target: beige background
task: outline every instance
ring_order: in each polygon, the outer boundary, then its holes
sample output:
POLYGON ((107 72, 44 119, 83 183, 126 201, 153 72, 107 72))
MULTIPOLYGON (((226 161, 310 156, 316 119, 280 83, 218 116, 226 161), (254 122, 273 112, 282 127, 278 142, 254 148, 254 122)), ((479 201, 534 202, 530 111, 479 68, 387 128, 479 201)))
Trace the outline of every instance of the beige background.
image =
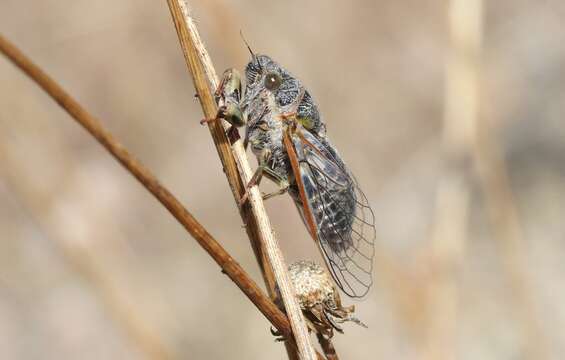
MULTIPOLYGON (((74 122, 4 58, 0 58, 0 359, 142 359, 160 348, 174 358, 207 359, 284 359, 284 347, 274 342, 265 319, 160 205, 74 122)), ((240 28, 257 52, 269 54, 303 80, 319 104, 331 138, 362 185, 376 213, 379 249, 391 257, 402 275, 391 275, 378 263, 374 287, 366 301, 356 302, 358 317, 370 326, 368 330, 349 324, 334 342, 344 359, 420 359, 425 353, 427 320, 441 315, 441 308, 431 312, 423 295, 437 184, 441 173, 441 138, 445 59, 448 35, 446 1, 247 1, 191 0, 199 26, 218 71, 231 66, 242 69, 249 57, 239 37, 240 28)), ((565 265, 565 120, 565 8, 563 1, 499 0, 486 3, 481 114, 492 123, 510 175, 525 236, 519 250, 526 254, 522 269, 532 280, 524 292, 533 300, 533 313, 542 331, 534 337, 515 288, 510 280, 503 246, 497 246, 476 178, 472 178, 469 238, 459 272, 454 274, 459 293, 452 343, 457 359, 534 359, 528 345, 546 350, 550 358, 559 359, 565 351, 565 265)), ((0 32, 17 44, 105 124, 129 149, 151 169, 259 282, 259 273, 206 127, 198 125, 201 116, 165 1, 1 0, 0 5, 0 32)), ((319 256, 288 196, 269 200, 267 207, 287 260, 319 256)))

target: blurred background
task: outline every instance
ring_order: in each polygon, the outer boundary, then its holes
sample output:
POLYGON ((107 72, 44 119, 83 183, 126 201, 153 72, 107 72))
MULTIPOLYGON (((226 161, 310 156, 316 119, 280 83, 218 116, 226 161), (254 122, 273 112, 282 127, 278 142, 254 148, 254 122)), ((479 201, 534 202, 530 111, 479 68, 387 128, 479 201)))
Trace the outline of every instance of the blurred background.
MULTIPOLYGON (((373 289, 364 301, 342 300, 357 307, 356 314, 369 328, 345 324, 345 334, 335 336, 335 347, 344 359, 560 359, 565 351, 565 220, 565 3, 560 0, 486 0, 481 11, 479 1, 363 0, 331 3, 326 1, 193 0, 190 4, 218 72, 228 67, 243 68, 250 57, 238 34, 241 29, 256 52, 269 54, 304 82, 319 104, 331 138, 362 185, 376 215, 378 236, 373 289)), ((157 201, 112 159, 89 135, 5 58, 0 56, 0 359, 150 359, 173 358, 208 359, 284 359, 284 346, 274 342, 266 320, 157 201)), ((198 124, 202 117, 165 1, 133 0, 47 0, 31 2, 4 0, 0 1, 0 30, 69 91, 163 182, 261 284, 261 277, 207 129, 198 124)), ((288 195, 267 201, 268 211, 288 262, 303 258, 320 259, 288 195)), ((264 182, 264 191, 275 187, 264 182)))

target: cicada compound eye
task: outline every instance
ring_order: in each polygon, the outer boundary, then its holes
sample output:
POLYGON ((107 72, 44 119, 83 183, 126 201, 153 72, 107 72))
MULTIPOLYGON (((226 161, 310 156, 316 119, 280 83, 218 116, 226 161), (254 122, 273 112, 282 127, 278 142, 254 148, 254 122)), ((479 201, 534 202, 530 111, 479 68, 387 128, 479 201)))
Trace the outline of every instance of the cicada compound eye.
POLYGON ((267 89, 272 91, 276 90, 280 87, 282 83, 282 79, 281 76, 276 73, 268 73, 265 78, 264 84, 267 89))

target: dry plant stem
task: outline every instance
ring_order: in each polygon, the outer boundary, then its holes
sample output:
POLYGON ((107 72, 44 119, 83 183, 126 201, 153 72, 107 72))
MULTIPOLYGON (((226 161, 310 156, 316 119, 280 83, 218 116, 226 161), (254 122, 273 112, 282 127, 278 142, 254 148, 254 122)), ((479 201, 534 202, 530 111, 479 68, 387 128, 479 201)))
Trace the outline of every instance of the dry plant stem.
MULTIPOLYGON (((202 94, 198 93, 204 114, 213 114, 210 118, 216 117, 217 108, 212 95, 206 84, 213 88, 217 87, 217 77, 213 67, 203 66, 203 63, 211 63, 198 35, 194 38, 189 38, 189 25, 193 24, 185 21, 181 6, 187 6, 177 1, 169 1, 169 6, 186 62, 190 71, 194 66, 207 73, 198 72, 193 79, 195 84, 201 84, 201 90, 202 94), (204 51, 198 55, 204 57, 206 61, 202 62, 190 55, 189 48, 194 48, 193 41, 198 42, 197 47, 204 51)), ((208 125, 232 193, 238 204, 245 191, 245 185, 242 180, 226 134, 220 122, 210 122, 208 125)), ((262 271, 265 282, 272 297, 275 293, 275 281, 273 272, 263 251, 258 231, 257 219, 252 214, 250 204, 246 203, 240 210, 241 215, 262 271)))
POLYGON ((317 335, 318 341, 325 355, 327 360, 339 360, 339 357, 331 340, 318 333, 317 335))
POLYGON ((125 148, 115 140, 111 134, 91 115, 56 83, 13 45, 0 35, 0 51, 50 95, 53 99, 108 150, 134 177, 163 204, 177 220, 212 257, 222 269, 257 307, 277 329, 287 336, 292 332, 287 318, 265 294, 241 267, 227 252, 168 190, 162 186, 151 172, 129 154, 125 148))
MULTIPOLYGON (((272 268, 291 325, 298 350, 300 359, 316 359, 316 353, 312 345, 304 319, 293 290, 282 255, 263 204, 262 198, 257 186, 253 186, 250 190, 248 201, 251 207, 251 212, 256 222, 257 230, 262 246, 272 268)), ((213 92, 218 84, 216 73, 205 48, 201 40, 188 8, 187 2, 182 0, 167 0, 174 21, 181 46, 206 118, 215 118, 217 107, 213 97, 213 92)), ((223 133, 223 125, 219 122, 214 122, 210 124, 212 134, 224 167, 229 159, 233 155, 241 172, 241 182, 246 185, 252 177, 252 172, 242 145, 240 141, 235 142, 230 150, 225 134, 221 137, 219 132, 223 133)), ((234 184, 240 181, 235 181, 227 175, 237 202, 242 193, 235 191, 234 184)))
POLYGON ((428 290, 429 302, 427 343, 426 354, 428 359, 456 359, 457 318, 459 302, 457 280, 464 256, 467 239, 468 212, 470 196, 471 151, 476 135, 476 126, 478 115, 478 79, 480 48, 482 29, 482 0, 451 0, 448 5, 449 9, 448 17, 451 42, 446 65, 446 85, 443 135, 444 169, 438 185, 436 204, 436 222, 433 229, 432 240, 432 276, 428 290))

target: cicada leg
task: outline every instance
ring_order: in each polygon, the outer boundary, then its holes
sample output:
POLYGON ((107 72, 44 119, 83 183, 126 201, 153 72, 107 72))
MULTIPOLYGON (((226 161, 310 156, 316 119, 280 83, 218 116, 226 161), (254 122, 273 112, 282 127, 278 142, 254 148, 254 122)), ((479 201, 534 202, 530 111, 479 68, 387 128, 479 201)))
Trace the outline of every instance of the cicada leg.
POLYGON ((219 107, 217 112, 216 117, 209 119, 203 119, 199 122, 202 124, 210 123, 218 120, 223 119, 229 122, 233 126, 240 127, 245 125, 245 121, 244 116, 238 104, 231 102, 225 102, 227 103, 219 107))
POLYGON ((202 125, 213 122, 223 119, 229 122, 231 125, 226 132, 228 138, 232 144, 240 138, 237 128, 242 123, 244 124, 243 118, 243 114, 238 106, 232 103, 228 103, 219 107, 216 117, 211 119, 202 119, 200 122, 202 125))
POLYGON ((214 94, 216 100, 218 103, 221 99, 224 103, 219 107, 215 118, 203 119, 199 122, 203 124, 214 122, 223 119, 230 123, 232 125, 228 130, 228 136, 232 141, 238 139, 239 135, 236 128, 244 126, 246 123, 246 119, 239 105, 241 98, 242 91, 241 82, 241 77, 238 71, 234 69, 227 69, 224 73, 220 82, 214 94))
POLYGON ((269 168, 268 163, 271 157, 271 153, 269 149, 264 149, 258 157, 259 165, 254 174, 245 188, 245 192, 242 196, 239 201, 239 205, 241 206, 247 201, 249 194, 250 189, 255 185, 259 185, 262 179, 263 175, 267 176, 272 180, 279 185, 279 189, 276 191, 262 195, 263 200, 266 200, 275 196, 285 194, 288 190, 290 185, 286 179, 280 177, 279 175, 269 168))
POLYGON ((288 182, 289 181, 285 181, 281 184, 279 184, 280 188, 276 191, 274 191, 270 193, 264 194, 263 192, 262 196, 263 200, 266 200, 271 198, 277 196, 285 194, 288 190, 290 185, 288 182))

